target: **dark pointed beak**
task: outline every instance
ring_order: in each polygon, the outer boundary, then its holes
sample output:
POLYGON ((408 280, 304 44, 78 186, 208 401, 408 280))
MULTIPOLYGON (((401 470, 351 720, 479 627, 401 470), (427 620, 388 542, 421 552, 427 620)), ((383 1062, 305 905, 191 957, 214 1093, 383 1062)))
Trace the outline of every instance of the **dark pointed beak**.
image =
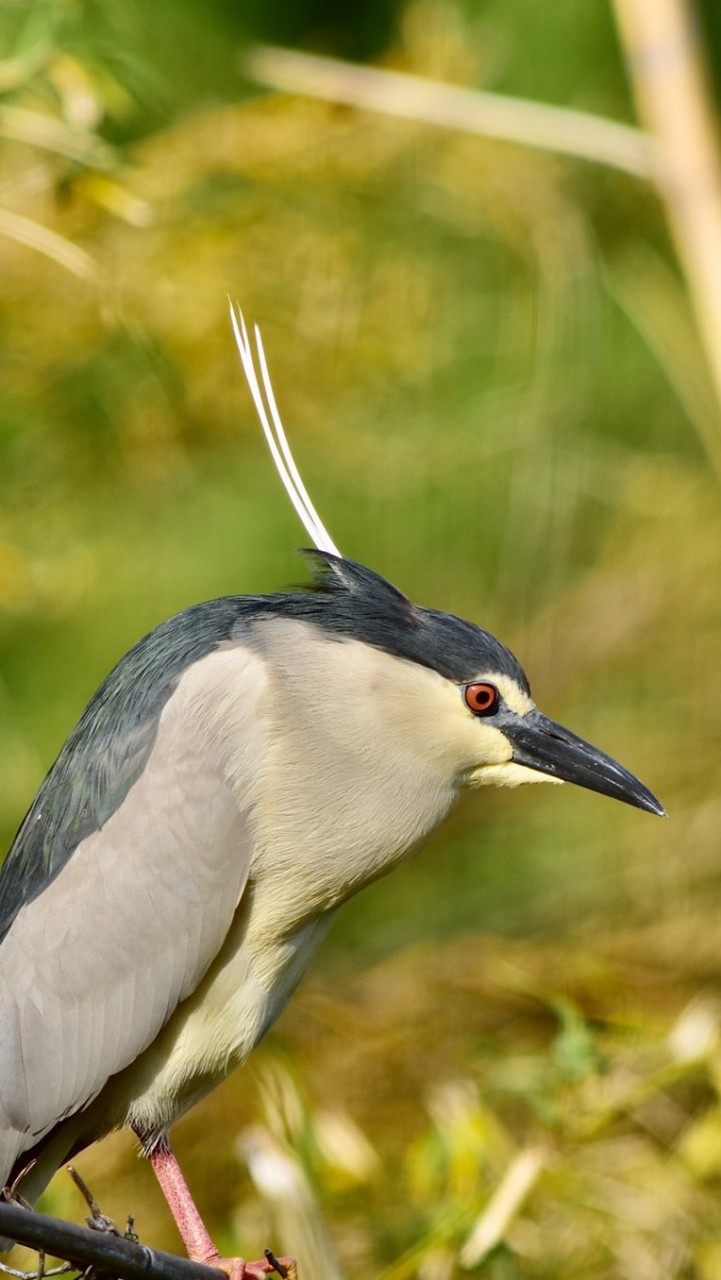
POLYGON ((524 716, 513 716, 513 724, 505 724, 503 729, 513 746, 513 762, 611 797, 660 816, 666 816, 665 810, 656 798, 633 774, 600 750, 534 709, 524 716))

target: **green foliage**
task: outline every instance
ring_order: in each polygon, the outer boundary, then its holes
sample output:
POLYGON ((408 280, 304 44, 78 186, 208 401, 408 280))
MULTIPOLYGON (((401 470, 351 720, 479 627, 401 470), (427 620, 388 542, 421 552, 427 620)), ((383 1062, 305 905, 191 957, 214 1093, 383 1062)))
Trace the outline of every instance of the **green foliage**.
MULTIPOLYGON (((327 1262, 331 1233, 346 1275, 449 1277, 479 1221, 490 1242, 479 1272, 490 1277, 718 1277, 719 1068, 715 1005, 718 968, 718 764, 720 523, 717 482, 707 461, 719 423, 690 314, 654 197, 631 177, 417 124, 259 93, 238 76, 240 44, 255 33, 253 10, 221 4, 56 1, 3 6, 0 15, 0 268, 5 302, 0 327, 0 824, 7 844, 52 757, 110 664, 144 631, 176 609, 216 594, 274 589, 303 572, 290 552, 302 539, 264 454, 229 333, 226 293, 261 323, 280 407, 310 489, 336 541, 423 602, 470 616, 511 642, 529 672, 540 707, 617 755, 658 792, 672 816, 666 824, 569 787, 470 796, 423 853, 345 909, 321 960, 330 986, 308 986, 257 1063, 186 1121, 184 1142, 218 1231, 262 1247, 270 1224, 262 1190, 238 1200, 236 1157, 206 1137, 239 1133, 259 1111, 249 1076, 262 1086, 265 1141, 296 1169, 302 1222, 279 1223, 281 1253, 311 1224, 327 1262), (530 1183, 501 1231, 493 1196, 525 1171, 530 1183), (502 939, 534 933, 534 946, 502 939)), ((419 0, 397 13, 388 56, 405 69, 629 118, 628 94, 605 6, 464 5, 419 0)), ((93 1189, 116 1215, 135 1210, 144 1237, 165 1245, 163 1215, 124 1144, 87 1154, 93 1189)), ((345 47, 376 47, 385 35, 381 19, 345 47)), ((60 1180, 48 1204, 79 1215, 60 1180)))

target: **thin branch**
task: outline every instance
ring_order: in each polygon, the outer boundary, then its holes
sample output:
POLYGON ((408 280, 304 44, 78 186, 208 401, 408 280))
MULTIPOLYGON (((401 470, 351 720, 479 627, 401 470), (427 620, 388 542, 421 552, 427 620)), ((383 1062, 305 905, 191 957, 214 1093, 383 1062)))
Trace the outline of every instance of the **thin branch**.
POLYGON ((72 1263, 64 1263, 57 1267, 48 1269, 43 1265, 45 1254, 41 1252, 39 1256, 41 1260, 41 1266, 35 1271, 24 1271, 10 1266, 6 1263, 0 1261, 0 1273, 11 1276, 16 1280, 45 1280, 52 1277, 69 1274, 77 1272, 78 1268, 72 1263))
POLYGON ((242 58, 242 69, 255 81, 272 88, 482 136, 491 137, 600 163, 644 179, 654 178, 656 170, 654 143, 646 134, 632 127, 577 111, 459 87, 403 73, 382 70, 273 46, 256 45, 242 58))
POLYGON ((139 1244, 139 1238, 136 1232, 132 1215, 128 1215, 126 1231, 121 1233, 113 1221, 106 1215, 101 1210, 85 1181, 75 1167, 67 1164, 66 1169, 82 1196, 90 1212, 91 1218, 86 1220, 92 1229, 112 1234, 139 1244))

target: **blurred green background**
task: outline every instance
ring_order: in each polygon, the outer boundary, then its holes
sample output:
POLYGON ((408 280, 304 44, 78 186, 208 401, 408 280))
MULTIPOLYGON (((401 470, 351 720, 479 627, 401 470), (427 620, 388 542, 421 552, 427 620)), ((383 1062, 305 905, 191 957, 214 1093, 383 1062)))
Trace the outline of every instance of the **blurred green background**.
MULTIPOLYGON (((420 602, 467 616, 504 638, 522 660, 541 708, 621 759, 661 797, 671 817, 664 823, 586 792, 545 788, 471 795, 420 855, 344 909, 308 982, 252 1065, 178 1127, 188 1173, 227 1248, 299 1253, 309 1275, 453 1277, 472 1224, 525 1151, 544 1152, 529 1188, 477 1264, 487 1276, 721 1276, 721 1124, 718 1001, 721 547, 718 472, 721 415, 659 200, 648 181, 594 163, 303 98, 263 92, 246 74, 252 42, 273 41, 632 123, 635 111, 610 4, 572 0, 552 6, 486 0, 382 0, 351 8, 327 1, 234 4, 229 0, 8 0, 0 9, 0 819, 5 848, 63 740, 106 671, 141 634, 183 606, 221 594, 270 591, 304 577, 293 548, 306 543, 265 452, 229 330, 227 295, 261 326, 279 404, 306 482, 335 541, 420 602), (296 1221, 252 1180, 254 1144, 270 1143, 302 1181, 296 1221), (236 1158, 228 1138, 264 1117, 236 1158)), ((86 1156, 95 1191, 117 1215, 134 1210, 143 1239, 178 1247, 145 1169, 124 1137, 86 1156)), ((711 81, 721 50, 718 16, 711 2, 698 13, 711 81)), ((77 1217, 82 1209, 59 1178, 47 1206, 77 1217)))

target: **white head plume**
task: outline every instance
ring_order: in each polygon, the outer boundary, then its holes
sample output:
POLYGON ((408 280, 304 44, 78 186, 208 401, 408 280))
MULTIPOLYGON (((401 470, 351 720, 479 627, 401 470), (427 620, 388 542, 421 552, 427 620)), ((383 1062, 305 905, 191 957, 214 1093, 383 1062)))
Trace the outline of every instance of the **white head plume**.
POLYGON ((340 557, 341 553, 331 539, 311 501, 291 453, 277 407, 271 383, 259 328, 254 326, 255 345, 262 383, 262 389, 257 375, 251 343, 240 307, 234 308, 231 302, 230 311, 231 321, 244 372, 265 437, 277 470, 293 505, 306 531, 317 549, 340 557))

